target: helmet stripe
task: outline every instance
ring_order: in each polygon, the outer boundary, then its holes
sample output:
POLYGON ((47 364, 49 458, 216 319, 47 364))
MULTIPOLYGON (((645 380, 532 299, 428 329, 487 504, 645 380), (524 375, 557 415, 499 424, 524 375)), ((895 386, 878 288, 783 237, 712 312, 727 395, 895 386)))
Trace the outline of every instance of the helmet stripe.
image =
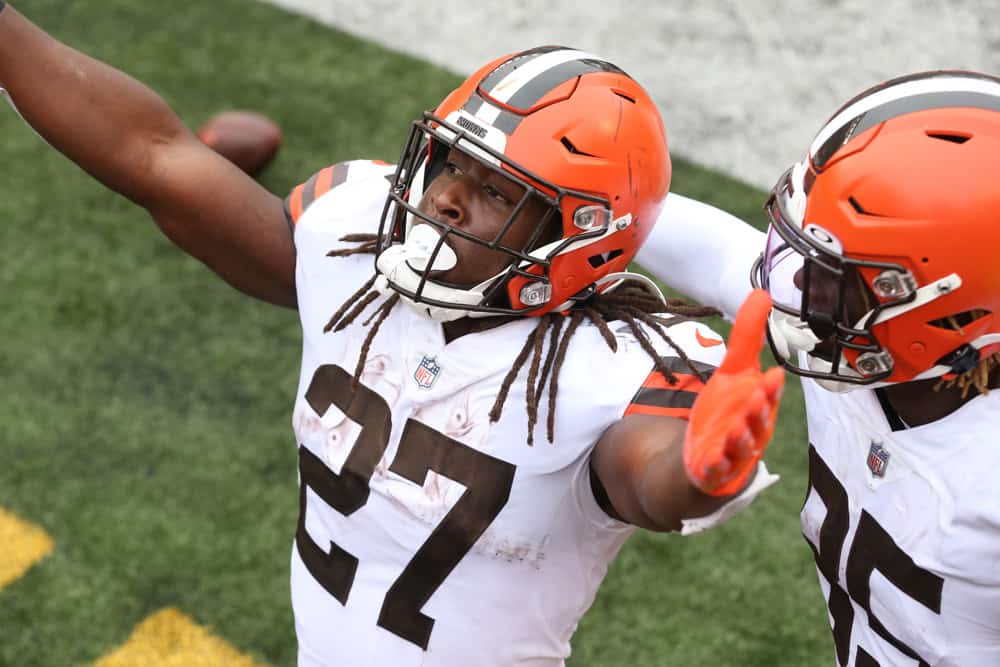
POLYGON ((503 110, 497 116, 492 124, 498 129, 508 135, 512 135, 524 117, 509 111, 503 110))
POLYGON ((478 93, 473 92, 462 108, 469 113, 475 116, 486 101, 482 98, 478 93))
POLYGON ((838 149, 859 134, 876 125, 901 115, 935 108, 978 108, 1000 112, 1000 80, 972 73, 936 72, 925 76, 907 77, 874 88, 850 102, 831 118, 816 136, 810 148, 810 155, 815 168, 820 170, 838 149))
POLYGON ((480 82, 479 87, 486 91, 491 90, 496 84, 507 76, 512 71, 527 62, 542 55, 555 52, 564 52, 573 50, 563 46, 554 45, 552 46, 543 46, 524 51, 513 55, 489 74, 480 82))
MULTIPOLYGON (((572 78, 591 71, 603 71, 624 72, 608 61, 587 52, 558 47, 548 50, 535 50, 515 56, 488 75, 479 86, 479 90, 494 100, 518 109, 528 109, 555 87, 572 78)), ((473 95, 464 107, 484 122, 494 126, 507 134, 512 134, 522 119, 521 115, 491 104, 479 95, 473 95)))
POLYGON ((507 105, 515 109, 530 109, 546 94, 559 85, 585 73, 597 71, 609 71, 623 73, 619 68, 605 61, 589 59, 578 59, 555 66, 541 73, 519 90, 507 100, 507 105))

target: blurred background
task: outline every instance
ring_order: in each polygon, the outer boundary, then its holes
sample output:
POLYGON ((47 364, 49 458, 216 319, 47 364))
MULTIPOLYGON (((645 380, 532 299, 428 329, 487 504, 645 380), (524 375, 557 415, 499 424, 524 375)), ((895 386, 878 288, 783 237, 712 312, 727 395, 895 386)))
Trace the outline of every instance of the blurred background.
MULTIPOLYGON (((298 509, 295 441, 290 422, 302 350, 297 314, 255 302, 234 291, 160 235, 142 210, 104 188, 42 142, 7 108, 0 105, 0 249, 0 466, 0 665, 129 667, 205 664, 245 667, 294 665, 296 648, 288 587, 288 564, 298 509)), ((918 69, 960 67, 1000 71, 999 0, 973 2, 883 1, 608 2, 512 0, 506 3, 280 1, 280 6, 251 0, 14 0, 13 5, 59 39, 140 79, 162 95, 192 129, 222 109, 253 109, 274 119, 286 135, 281 152, 257 180, 280 197, 330 163, 356 158, 396 159, 410 122, 439 102, 469 71, 499 54, 545 43, 564 43, 608 56, 648 87, 664 113, 675 161, 672 189, 721 207, 760 227, 766 191, 788 164, 801 158, 815 130, 849 97, 886 78, 918 69)), ((755 667, 833 665, 834 657, 825 604, 797 519, 808 481, 800 384, 791 379, 767 463, 784 478, 746 512, 721 528, 693 538, 639 532, 625 545, 573 640, 570 667, 665 666, 755 667)))
POLYGON ((563 44, 607 56, 645 86, 663 110, 673 152, 762 188, 769 188, 786 167, 801 158, 814 133, 841 104, 868 87, 895 76, 920 70, 958 68, 994 73, 1000 70, 1000 0, 719 0, 695 3, 657 0, 513 0, 509 2, 466 4, 435 0, 404 5, 388 0, 349 2, 342 0, 270 0, 391 48, 405 52, 464 75, 498 55, 542 44, 563 44))

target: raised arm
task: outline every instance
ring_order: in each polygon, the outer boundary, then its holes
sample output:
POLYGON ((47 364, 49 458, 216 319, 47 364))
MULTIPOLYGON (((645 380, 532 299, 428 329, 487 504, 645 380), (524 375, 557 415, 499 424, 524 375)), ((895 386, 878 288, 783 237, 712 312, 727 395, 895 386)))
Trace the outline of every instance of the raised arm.
POLYGON ((764 247, 764 234, 737 217, 704 203, 672 193, 667 198, 664 208, 649 237, 640 248, 636 261, 666 284, 700 303, 718 308, 731 320, 751 290, 750 269, 764 247))
POLYGON ((759 491, 777 480, 759 463, 774 429, 784 380, 783 370, 775 367, 761 373, 759 358, 766 320, 772 304, 769 295, 757 289, 744 301, 732 330, 725 359, 698 394, 688 421, 672 417, 635 414, 626 416, 604 434, 592 453, 591 467, 606 495, 605 509, 622 520, 651 530, 695 532, 720 522, 748 504, 759 491))
POLYGON ((43 138, 103 184, 148 210, 162 231, 181 248, 200 260, 233 286, 250 295, 280 305, 295 307, 294 269, 295 250, 280 200, 217 154, 203 146, 159 96, 138 81, 53 39, 8 5, 0 9, 0 87, 6 89, 22 116, 43 138))

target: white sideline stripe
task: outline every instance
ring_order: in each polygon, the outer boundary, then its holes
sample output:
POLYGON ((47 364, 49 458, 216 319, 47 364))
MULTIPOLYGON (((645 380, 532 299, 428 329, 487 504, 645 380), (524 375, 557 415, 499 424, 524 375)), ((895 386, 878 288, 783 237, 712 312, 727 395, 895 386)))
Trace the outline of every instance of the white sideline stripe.
POLYGON ((463 76, 500 55, 545 44, 560 44, 604 55, 642 84, 662 111, 673 155, 682 156, 768 191, 789 166, 803 158, 818 130, 843 103, 876 83, 919 70, 964 69, 1000 74, 1000 50, 994 48, 1000 32, 994 16, 998 1, 950 3, 946 13, 935 2, 843 0, 799 0, 793 4, 779 0, 724 0, 708 3, 676 3, 657 0, 529 0, 475 5, 475 11, 456 11, 454 3, 443 0, 399 3, 395 0, 263 0, 391 48, 428 61, 463 76))

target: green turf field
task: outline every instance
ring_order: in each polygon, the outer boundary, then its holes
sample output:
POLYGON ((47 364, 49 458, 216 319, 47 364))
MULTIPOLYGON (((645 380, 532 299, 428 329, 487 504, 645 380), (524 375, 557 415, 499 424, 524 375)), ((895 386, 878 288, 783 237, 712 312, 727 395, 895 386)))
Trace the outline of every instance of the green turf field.
MULTIPOLYGON (((0 591, 0 665, 56 667, 92 663, 125 643, 140 622, 164 608, 176 608, 261 665, 293 665, 295 646, 287 579, 297 508, 295 444, 289 422, 298 374, 300 337, 295 313, 250 301, 162 239, 143 211, 105 190, 47 146, 4 107, 0 112, 0 247, 5 251, 0 273, 0 506, 50 535, 53 551, 0 591)), ((261 182, 281 196, 322 166, 358 156, 394 160, 410 119, 440 99, 457 81, 454 76, 262 4, 247 1, 23 0, 16 6, 56 36, 147 81, 194 127, 220 108, 251 107, 277 118, 286 133, 285 146, 261 182)), ((666 665, 723 667, 832 665, 833 656, 823 601, 797 519, 805 488, 806 437, 798 382, 791 381, 769 462, 785 479, 731 524, 702 537, 638 534, 625 546, 574 640, 573 666, 666 665)), ((760 224, 763 193, 677 160, 673 190, 708 201, 760 224)), ((0 564, 17 546, 0 542, 0 564)))

